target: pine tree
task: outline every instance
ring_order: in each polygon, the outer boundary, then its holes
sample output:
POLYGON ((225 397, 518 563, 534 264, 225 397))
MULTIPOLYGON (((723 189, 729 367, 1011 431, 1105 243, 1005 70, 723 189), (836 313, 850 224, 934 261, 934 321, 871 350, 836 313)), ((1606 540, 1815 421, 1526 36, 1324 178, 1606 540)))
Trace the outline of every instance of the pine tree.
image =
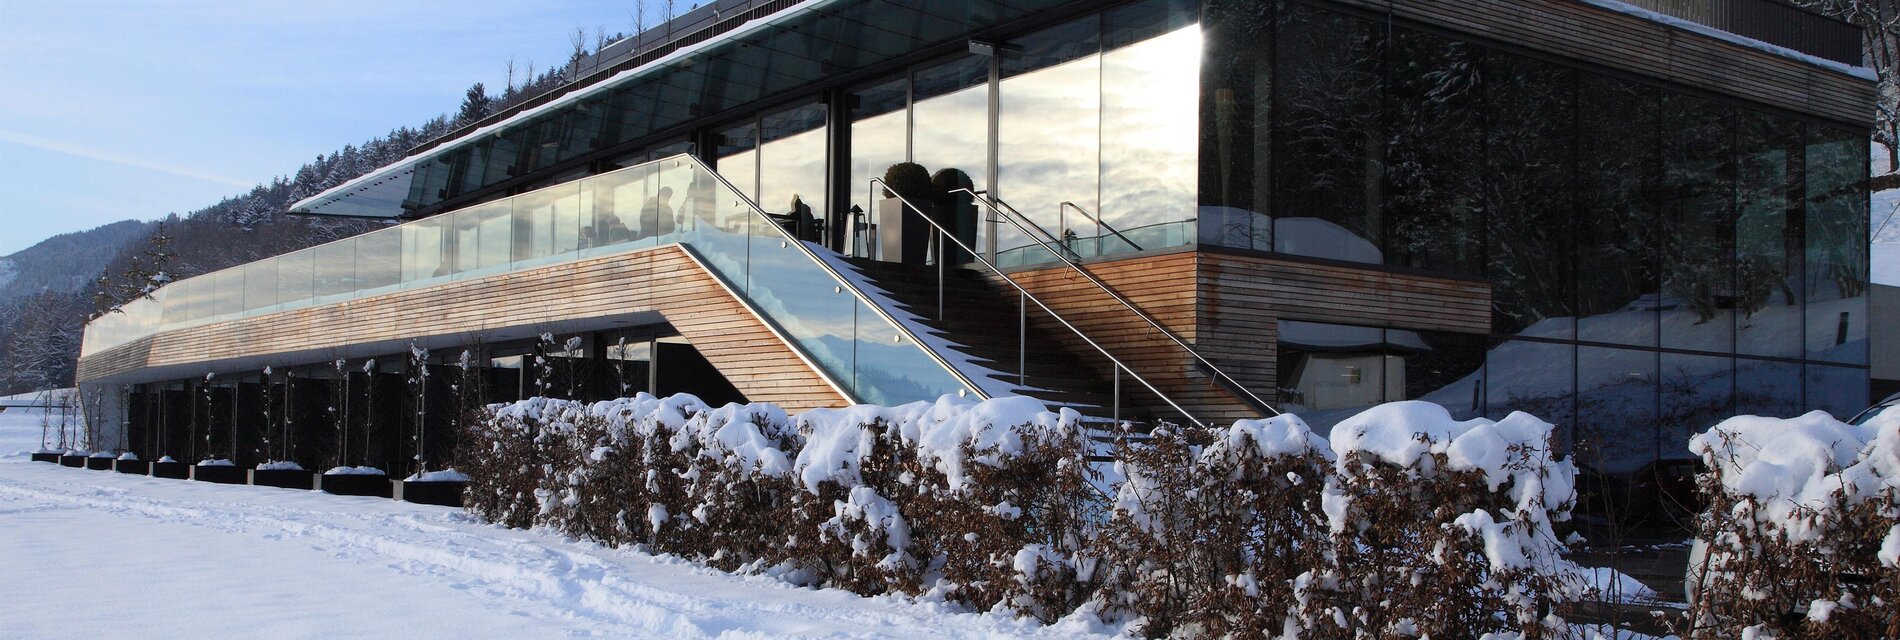
POLYGON ((456 117, 457 127, 478 121, 492 113, 493 101, 485 92, 485 88, 482 83, 478 82, 470 87, 465 94, 465 98, 456 117))

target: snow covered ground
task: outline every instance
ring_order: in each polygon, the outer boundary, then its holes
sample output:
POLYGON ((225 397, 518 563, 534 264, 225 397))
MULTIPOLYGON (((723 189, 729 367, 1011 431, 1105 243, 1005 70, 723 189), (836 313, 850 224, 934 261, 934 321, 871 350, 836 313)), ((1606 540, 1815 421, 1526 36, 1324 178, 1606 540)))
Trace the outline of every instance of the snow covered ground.
POLYGON ((1090 637, 1110 631, 1075 619, 1047 627, 1002 616, 959 613, 942 606, 794 587, 773 579, 728 575, 670 558, 576 542, 546 532, 510 530, 481 523, 459 510, 297 491, 144 478, 28 462, 26 453, 41 446, 38 413, 15 409, 0 413, 0 577, 0 635, 15 638, 59 638, 128 633, 139 636, 196 630, 206 635, 268 638, 707 637, 1090 637))

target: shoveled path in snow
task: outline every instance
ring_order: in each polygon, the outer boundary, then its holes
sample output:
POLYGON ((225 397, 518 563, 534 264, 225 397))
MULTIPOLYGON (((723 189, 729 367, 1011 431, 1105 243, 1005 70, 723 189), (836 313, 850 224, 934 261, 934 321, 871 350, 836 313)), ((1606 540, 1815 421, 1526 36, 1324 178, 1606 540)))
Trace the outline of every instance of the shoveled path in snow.
POLYGON ((996 615, 955 613, 944 607, 886 598, 863 598, 843 591, 802 589, 765 577, 730 575, 672 559, 571 541, 549 532, 510 530, 481 523, 459 510, 288 490, 157 479, 31 463, 7 450, 0 471, 0 636, 32 638, 122 634, 161 636, 194 630, 208 636, 277 638, 486 637, 906 637, 961 638, 1092 635, 1102 629, 1071 620, 1048 627, 996 615))

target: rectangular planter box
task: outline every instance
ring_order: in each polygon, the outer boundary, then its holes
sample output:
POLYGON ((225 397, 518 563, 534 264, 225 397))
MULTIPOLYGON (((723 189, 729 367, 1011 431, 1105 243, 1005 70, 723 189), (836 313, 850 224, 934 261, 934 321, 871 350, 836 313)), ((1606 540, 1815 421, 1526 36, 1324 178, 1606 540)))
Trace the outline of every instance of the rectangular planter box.
POLYGON ((111 470, 115 459, 111 458, 90 457, 86 459, 86 468, 93 470, 111 470))
POLYGON ((248 469, 233 466, 206 466, 192 465, 191 470, 191 480, 228 484, 246 484, 248 469))
POLYGON ((322 491, 336 495, 365 496, 388 498, 392 496, 392 484, 386 475, 378 474, 362 475, 346 474, 326 475, 320 477, 319 487, 322 491))
POLYGON ((191 465, 180 462, 151 462, 150 465, 152 477, 184 480, 190 478, 191 465))
POLYGON ((395 499, 413 503, 454 507, 459 508, 463 506, 462 498, 466 483, 455 481, 403 481, 395 483, 395 499))
POLYGON ((83 468, 86 464, 86 456, 66 455, 63 454, 59 456, 59 463, 63 466, 77 468, 83 468))
POLYGON ((249 483, 256 486, 264 486, 302 490, 312 490, 314 486, 313 473, 307 470, 254 470, 249 470, 249 483))
POLYGON ((33 453, 31 456, 31 461, 36 462, 45 462, 58 464, 60 461, 61 454, 57 453, 33 453))
POLYGON ((138 460, 114 460, 114 470, 120 473, 140 475, 148 475, 151 470, 151 463, 146 461, 138 460))

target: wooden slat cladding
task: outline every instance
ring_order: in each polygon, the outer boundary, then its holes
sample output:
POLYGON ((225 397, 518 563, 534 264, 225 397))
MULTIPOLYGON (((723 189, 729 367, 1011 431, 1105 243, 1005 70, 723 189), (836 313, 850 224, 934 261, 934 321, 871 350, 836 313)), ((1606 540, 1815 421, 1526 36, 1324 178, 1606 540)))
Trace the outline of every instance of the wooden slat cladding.
POLYGON ((1872 122, 1876 101, 1874 83, 1832 69, 1755 49, 1661 23, 1572 0, 1330 0, 1337 3, 1519 45, 1587 62, 1864 127, 1872 122))
POLYGON ((578 322, 644 312, 658 312, 751 400, 773 402, 793 411, 844 404, 844 399, 677 244, 655 248, 375 296, 352 301, 167 332, 82 359, 80 379, 93 380, 146 368, 226 361, 355 345, 578 322))
MULTIPOLYGON (((1207 420, 1257 416, 1225 390, 1212 384, 1194 365, 1191 357, 1086 279, 1065 267, 1013 272, 1010 276, 1140 375, 1197 416, 1207 420)), ((1085 268, 1178 337, 1192 344, 1197 335, 1196 252, 1185 251, 1089 263, 1085 268)), ((1098 375, 1108 376, 1114 368, 1082 339, 1050 317, 1035 310, 1032 303, 1031 320, 1048 336, 1096 367, 1098 375)), ((1160 400, 1138 390, 1137 382, 1124 378, 1122 390, 1132 398, 1129 402, 1165 418, 1174 415, 1160 400)))
MULTIPOLYGON (((1143 256, 1091 263, 1086 268, 1263 399, 1274 401, 1277 378, 1275 346, 1280 319, 1470 333, 1489 332, 1490 288, 1485 282, 1391 271, 1384 269, 1206 248, 1202 251, 1143 256)), ((1258 417, 1250 408, 1195 367, 1192 358, 1074 272, 1063 268, 1015 272, 1011 277, 1202 419, 1221 421, 1258 417)), ((1050 318, 1032 312, 1032 320, 1069 349, 1098 365, 1104 376, 1110 369, 1086 343, 1050 318)), ((1148 409, 1166 415, 1151 398, 1148 409)))

